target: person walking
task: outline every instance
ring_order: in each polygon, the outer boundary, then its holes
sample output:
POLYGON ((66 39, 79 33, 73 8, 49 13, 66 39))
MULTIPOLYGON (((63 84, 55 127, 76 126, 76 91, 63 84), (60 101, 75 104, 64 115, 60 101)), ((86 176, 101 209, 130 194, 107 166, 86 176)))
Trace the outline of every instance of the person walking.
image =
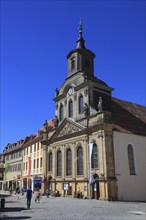
POLYGON ((80 188, 78 186, 77 193, 77 198, 80 198, 81 192, 80 193, 80 188))
POLYGON ((39 190, 39 188, 36 193, 36 197, 35 200, 38 204, 40 202, 40 198, 41 194, 39 190))
POLYGON ((15 194, 16 194, 17 198, 18 200, 20 195, 20 190, 19 186, 17 186, 15 194))
POLYGON ((27 204, 27 208, 30 209, 31 201, 32 196, 32 192, 31 187, 28 187, 27 191, 26 192, 27 204))
POLYGON ((50 194, 50 193, 48 188, 46 191, 46 195, 48 199, 50 194))

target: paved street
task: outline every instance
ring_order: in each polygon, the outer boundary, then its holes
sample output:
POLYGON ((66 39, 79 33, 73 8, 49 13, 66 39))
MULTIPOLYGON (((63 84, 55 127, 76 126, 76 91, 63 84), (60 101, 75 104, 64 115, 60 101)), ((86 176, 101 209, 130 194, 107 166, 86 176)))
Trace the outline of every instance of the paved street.
POLYGON ((19 219, 48 220, 82 220, 80 219, 89 220, 142 220, 146 219, 146 203, 118 202, 107 202, 103 201, 78 199, 68 198, 50 198, 42 197, 40 204, 34 203, 34 196, 33 194, 31 209, 29 210, 26 209, 26 200, 25 196, 21 196, 19 200, 14 196, 8 197, 6 200, 6 205, 5 209, 0 209, 0 219, 6 220, 11 219, 15 219, 15 220, 19 219))

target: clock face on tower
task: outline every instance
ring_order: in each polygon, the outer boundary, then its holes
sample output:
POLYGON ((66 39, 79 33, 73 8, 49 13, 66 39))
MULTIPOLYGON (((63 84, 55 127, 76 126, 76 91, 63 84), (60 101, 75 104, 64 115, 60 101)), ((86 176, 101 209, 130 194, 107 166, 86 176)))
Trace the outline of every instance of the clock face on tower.
POLYGON ((73 89, 71 87, 68 91, 68 95, 71 95, 73 93, 73 89))

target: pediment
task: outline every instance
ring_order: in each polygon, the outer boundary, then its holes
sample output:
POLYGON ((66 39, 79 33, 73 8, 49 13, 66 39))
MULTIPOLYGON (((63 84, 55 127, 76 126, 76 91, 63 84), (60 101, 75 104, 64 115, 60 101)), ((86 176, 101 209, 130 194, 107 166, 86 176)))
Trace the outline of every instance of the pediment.
POLYGON ((85 129, 86 128, 82 125, 76 122, 72 119, 66 119, 68 118, 64 119, 57 129, 53 135, 51 139, 58 138, 71 134, 78 132, 79 132, 85 129))

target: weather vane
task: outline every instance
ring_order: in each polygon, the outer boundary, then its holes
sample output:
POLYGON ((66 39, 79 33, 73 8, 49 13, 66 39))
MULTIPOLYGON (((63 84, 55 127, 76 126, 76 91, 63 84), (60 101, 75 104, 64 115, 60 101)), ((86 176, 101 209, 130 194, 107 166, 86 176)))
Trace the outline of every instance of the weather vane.
POLYGON ((79 33, 82 33, 83 27, 82 22, 82 18, 80 16, 80 24, 79 29, 79 33))

